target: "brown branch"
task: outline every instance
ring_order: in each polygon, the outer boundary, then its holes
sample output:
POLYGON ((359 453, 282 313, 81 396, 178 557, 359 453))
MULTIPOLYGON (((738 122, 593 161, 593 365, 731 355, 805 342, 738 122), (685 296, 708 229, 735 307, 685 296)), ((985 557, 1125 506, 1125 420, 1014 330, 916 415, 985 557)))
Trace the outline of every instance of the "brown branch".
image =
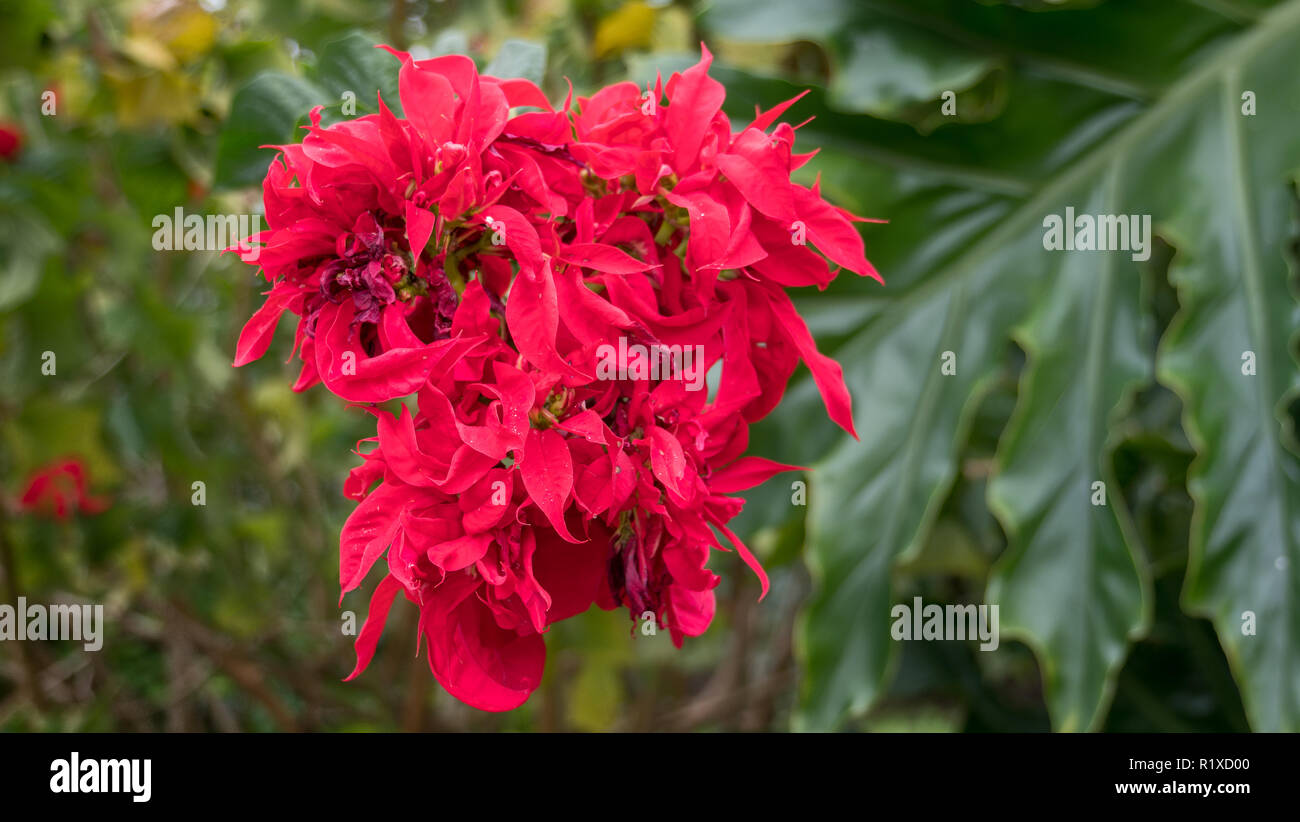
MULTIPOLYGON (((19 594, 18 569, 16 558, 8 538, 7 501, 0 499, 0 567, 3 567, 7 599, 17 607, 19 594)), ((25 675, 24 680, 28 698, 37 713, 44 713, 46 703, 40 684, 40 669, 30 642, 19 642, 19 653, 25 675)), ((26 615, 18 614, 18 620, 24 619, 26 615)))
POLYGON ((732 716, 750 702, 768 699, 780 694, 794 683, 794 670, 784 670, 765 679, 729 692, 713 692, 699 697, 684 708, 666 715, 659 724, 659 729, 674 731, 691 730, 732 716))
POLYGON ((207 655, 221 670, 268 711, 280 731, 295 732, 300 730, 299 724, 293 714, 268 684, 260 666, 246 657, 236 645, 186 612, 184 606, 174 601, 154 603, 155 610, 164 616, 168 625, 181 630, 195 648, 207 655))

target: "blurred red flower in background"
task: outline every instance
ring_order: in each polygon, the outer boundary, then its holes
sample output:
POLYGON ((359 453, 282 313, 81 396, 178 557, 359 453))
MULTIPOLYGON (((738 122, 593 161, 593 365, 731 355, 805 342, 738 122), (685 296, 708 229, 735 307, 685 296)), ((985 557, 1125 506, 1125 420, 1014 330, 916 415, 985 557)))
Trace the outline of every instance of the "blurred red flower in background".
POLYGON ((75 513, 88 514, 100 513, 108 508, 110 500, 88 494, 88 480, 86 468, 78 457, 67 457, 51 463, 37 470, 31 474, 19 499, 19 507, 22 511, 44 516, 52 515, 58 519, 65 520, 75 513))
POLYGON ((0 122, 0 160, 7 162, 13 162, 20 155, 24 140, 23 132, 17 124, 9 122, 0 122))

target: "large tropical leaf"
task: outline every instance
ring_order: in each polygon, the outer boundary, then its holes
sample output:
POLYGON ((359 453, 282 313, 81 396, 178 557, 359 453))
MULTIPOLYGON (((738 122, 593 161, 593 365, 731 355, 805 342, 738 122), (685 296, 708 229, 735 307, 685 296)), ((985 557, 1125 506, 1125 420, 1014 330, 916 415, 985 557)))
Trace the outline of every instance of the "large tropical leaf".
POLYGON ((1300 168, 1300 138, 1295 51, 1300 35, 1300 10, 1293 2, 1188 88, 1176 114, 1144 148, 1142 160, 1166 185, 1146 192, 1178 252, 1170 276, 1179 291, 1182 311, 1160 345, 1159 378, 1184 398, 1184 425, 1198 452, 1188 484, 1196 505, 1183 607, 1211 616, 1240 687, 1249 719, 1256 730, 1300 731, 1300 461, 1295 453, 1294 424, 1284 406, 1300 380, 1290 348, 1300 317, 1286 266, 1295 227, 1294 171, 1300 168), (1252 91, 1260 105, 1256 116, 1242 116, 1242 93, 1252 91))
MULTIPOLYGON (((956 472, 972 416, 995 379, 1006 371, 1008 345, 1018 344, 1027 356, 1015 411, 1001 436, 987 501, 1007 532, 1008 545, 989 582, 986 601, 1000 605, 1002 635, 1023 638, 1038 654, 1054 728, 1080 730, 1099 727, 1129 641, 1146 630, 1151 610, 1148 573, 1112 473, 1110 456, 1136 390, 1156 378, 1154 327, 1140 284, 1147 265, 1122 252, 1046 252, 1043 220, 1049 214, 1145 214, 1177 254, 1170 275, 1178 286, 1183 311, 1160 348, 1159 379, 1180 393, 1199 456, 1191 488, 1198 507, 1185 605, 1212 614, 1257 729, 1294 728, 1300 721, 1300 660, 1291 649, 1300 633, 1296 550, 1300 537, 1300 465, 1285 444, 1280 403, 1297 376, 1287 343, 1297 315, 1283 255, 1291 219, 1290 174, 1300 166, 1293 53, 1300 40, 1300 2, 1285 3, 1259 18, 1244 5, 1230 15, 1192 3, 1109 3, 1090 10, 1045 11, 927 0, 836 6, 846 19, 826 48, 852 41, 852 26, 915 24, 926 11, 949 21, 944 30, 961 49, 998 55, 1010 65, 1005 111, 986 124, 949 126, 924 137, 909 127, 836 111, 846 96, 814 94, 797 112, 818 114, 807 140, 829 146, 817 162, 830 196, 892 224, 870 232, 867 243, 890 283, 882 296, 850 281, 800 303, 816 333, 845 365, 862 442, 834 438, 806 425, 816 400, 805 383, 793 387, 786 407, 755 437, 789 459, 814 460, 807 528, 809 562, 818 585, 801 635, 806 670, 801 726, 826 729, 871 706, 886 683, 896 646, 889 636, 893 568, 925 542, 956 472), (1257 635, 1242 635, 1242 611, 1257 615, 1257 635), (1255 352, 1256 376, 1242 375, 1242 352, 1255 352), (1258 114, 1242 114, 1242 92, 1254 92, 1258 114), (941 371, 945 351, 955 355, 956 374, 941 371)), ((769 102, 787 91, 780 82, 741 75, 728 88, 769 102)), ((849 64, 831 67, 830 87, 854 87, 849 64)), ((759 38, 752 24, 737 39, 759 38)))

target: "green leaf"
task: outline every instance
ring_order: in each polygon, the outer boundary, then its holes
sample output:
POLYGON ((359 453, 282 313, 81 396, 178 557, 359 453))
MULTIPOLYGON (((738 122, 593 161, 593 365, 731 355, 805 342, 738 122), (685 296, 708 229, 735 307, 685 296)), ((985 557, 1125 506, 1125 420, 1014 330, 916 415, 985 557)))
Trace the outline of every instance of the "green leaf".
POLYGON ((0 68, 31 67, 41 56, 41 40, 47 26, 57 19, 54 4, 48 0, 32 0, 31 2, 4 4, 5 27, 0 37, 0 68))
POLYGON ((269 72, 260 74, 236 93, 230 113, 219 135, 214 185, 220 188, 234 187, 256 183, 264 177, 273 153, 259 146, 296 142, 295 125, 306 121, 310 109, 316 105, 338 103, 330 94, 304 79, 291 75, 269 72))
MULTIPOLYGON (((766 0, 756 3, 725 1, 712 5, 702 18, 702 25, 728 43, 766 46, 749 50, 746 65, 760 72, 772 71, 772 44, 791 44, 804 39, 816 43, 826 55, 828 100, 834 109, 911 123, 927 133, 945 122, 986 121, 1001 109, 1005 93, 1001 55, 995 50, 974 48, 933 32, 928 20, 920 25, 886 3, 872 7, 835 0, 820 0, 809 7, 802 3, 797 10, 781 0, 766 0), (943 112, 944 93, 962 94, 961 105, 953 112, 943 112)), ((797 51, 787 50, 776 58, 783 64, 804 62, 797 51)), ((742 54, 731 47, 726 52, 734 58, 742 54)), ((822 78, 810 75, 809 81, 820 82, 822 78)))
POLYGON ((7 310, 29 298, 36 289, 46 257, 58 248, 57 238, 42 221, 21 213, 0 213, 0 311, 7 310))
MULTIPOLYGON (((989 502, 1010 536, 1010 545, 988 586, 987 599, 1000 604, 1002 635, 1023 638, 1038 651, 1054 726, 1066 731, 1090 729, 1100 723, 1126 649, 1125 639, 1143 632, 1150 619, 1149 580, 1130 547, 1137 544, 1117 492, 1111 465, 1110 422, 1121 415, 1130 388, 1149 380, 1153 363, 1141 343, 1144 338, 1139 274, 1124 254, 1053 254, 1049 266, 1038 266, 1035 274, 1053 283, 1015 334, 1029 358, 1016 411, 998 446, 996 474, 988 492, 989 502)), ((1123 150, 1102 154, 1103 173, 1055 198, 1057 213, 1076 202, 1086 214, 1128 214, 1134 202, 1123 184, 1128 168, 1123 150)))
POLYGON ((1152 194, 1166 210, 1165 230, 1178 250, 1169 276, 1178 289, 1181 310, 1161 344, 1158 377, 1184 400, 1184 425, 1197 453, 1188 477, 1195 506, 1183 606, 1212 619, 1238 684, 1252 728, 1262 731, 1300 731, 1300 459, 1285 402, 1300 383, 1291 345, 1300 317, 1294 291, 1289 288, 1287 260, 1295 235, 1295 171, 1300 168, 1300 132, 1296 131, 1295 50, 1300 31, 1300 4, 1293 2, 1261 23, 1259 33, 1242 42, 1230 59, 1217 61, 1188 92, 1162 143, 1145 152, 1153 174, 1167 182, 1152 194), (1257 115, 1243 116, 1243 92, 1252 90, 1258 103, 1257 115), (1247 351, 1254 354, 1254 375, 1247 374, 1247 351), (1248 633, 1247 611, 1256 621, 1248 633))
POLYGON ((985 94, 978 95, 969 91, 997 69, 999 61, 994 57, 952 47, 951 43, 926 32, 895 24, 880 24, 852 34, 840 49, 840 63, 833 72, 829 88, 830 103, 838 109, 922 124, 929 130, 948 120, 942 109, 942 99, 945 92, 952 92, 956 117, 961 121, 986 119, 1001 108, 1001 85, 994 80, 985 94), (958 92, 964 92, 960 106, 956 105, 958 92))
POLYGON ((371 39, 357 32, 353 32, 340 39, 332 41, 322 48, 315 74, 318 84, 338 101, 347 91, 355 95, 358 114, 378 112, 377 95, 382 95, 385 105, 398 116, 402 116, 401 102, 398 93, 398 74, 401 64, 396 58, 376 47, 371 39))
MULTIPOLYGON (((805 303, 811 326, 856 309, 863 322, 835 351, 853 394, 861 443, 841 439, 811 475, 808 560, 818 585, 800 634, 807 670, 799 726, 826 729, 874 704, 891 669, 890 611, 892 569, 923 545, 951 484, 974 410, 1007 365, 1006 345, 1018 342, 1028 357, 1015 413, 1000 439, 988 500, 1010 540, 994 571, 985 600, 1000 605, 1003 634, 1029 642, 1039 659, 1054 728, 1080 730, 1099 727, 1129 640, 1143 633, 1151 615, 1148 574, 1111 470, 1111 455, 1134 389, 1153 378, 1151 320, 1141 292, 1139 267, 1126 253, 1050 253, 1043 250, 1044 218, 1072 206, 1081 214, 1151 214, 1156 229, 1178 249, 1177 274, 1186 314, 1162 350, 1161 376, 1188 399, 1190 427, 1212 431, 1213 449, 1198 442, 1202 475, 1194 487, 1206 560, 1188 581, 1187 603, 1212 610, 1257 727, 1295 727, 1299 715, 1297 638, 1297 465, 1283 445, 1278 403, 1296 379, 1286 342, 1296 316, 1280 254, 1290 216, 1287 183, 1300 160, 1294 129, 1240 115, 1240 91, 1251 88, 1275 105, 1272 118, 1294 118, 1293 73, 1285 56, 1300 38, 1300 3, 1290 2, 1247 29, 1189 6, 1160 48, 1164 61, 1137 80, 1118 76, 1104 48, 1095 69, 1082 64, 1056 78, 1115 101, 1059 122, 1040 117, 1032 142, 1051 148, 1016 158, 1016 178, 996 176, 1006 160, 983 161, 983 140, 969 140, 969 163, 941 157, 943 138, 923 148, 864 119, 859 155, 882 157, 900 170, 864 195, 855 180, 873 172, 844 169, 841 201, 892 221, 867 236, 887 250, 877 260, 890 285, 883 298, 840 283, 835 307, 805 303), (1120 128, 1130 90, 1170 78, 1158 102, 1120 128), (1254 395, 1219 384, 1241 370, 1240 351, 1253 347, 1261 359, 1254 395), (1263 615, 1257 643, 1239 634, 1242 609, 1263 615), (1106 505, 1093 505, 1090 492, 1097 481, 1106 483, 1106 505), (939 371, 944 351, 956 353, 956 375, 939 371), (1027 189, 1031 197, 1009 212, 998 192, 1018 200, 1027 189), (1210 54, 1192 42, 1219 44, 1210 54)), ((1144 13, 1149 23, 1169 19, 1160 7, 1136 3, 1120 10, 1036 15, 1049 36, 1071 21, 1099 32, 1144 13)), ((1023 11, 1004 8, 954 13, 973 32, 1002 14, 1015 41, 1032 25, 1023 11)), ((943 129, 943 134, 997 132, 1024 104, 1012 94, 1007 113, 987 125, 943 129)), ((855 153, 848 130, 832 120, 839 151, 855 153)), ((808 414, 793 390, 792 414, 808 414)))
POLYGON ((854 4, 851 0, 807 0, 801 4, 797 15, 790 3, 778 0, 715 0, 701 17, 701 26, 729 39, 748 42, 785 43, 803 39, 818 40, 832 36, 851 18, 854 4))
POLYGON ((494 58, 483 70, 483 74, 503 79, 522 78, 540 84, 543 78, 546 61, 546 48, 540 44, 517 39, 507 39, 494 58))

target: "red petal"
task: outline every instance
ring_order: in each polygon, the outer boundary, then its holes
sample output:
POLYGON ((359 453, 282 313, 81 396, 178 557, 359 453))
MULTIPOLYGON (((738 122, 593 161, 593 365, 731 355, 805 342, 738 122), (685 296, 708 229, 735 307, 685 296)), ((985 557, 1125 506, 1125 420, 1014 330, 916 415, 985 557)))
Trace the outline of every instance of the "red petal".
POLYGON ((698 636, 703 634, 710 625, 716 610, 716 599, 713 590, 696 591, 675 584, 668 589, 669 628, 675 645, 681 647, 682 636, 698 636))
POLYGON ((239 367, 263 356, 271 343, 279 318, 288 307, 291 300, 299 292, 295 287, 282 285, 272 289, 264 303, 252 316, 242 329, 237 345, 236 355, 233 365, 239 367))
POLYGON ((775 149, 766 135, 756 130, 747 130, 736 138, 730 151, 717 156, 716 161, 719 169, 752 206, 768 217, 788 224, 796 218, 792 188, 789 182, 789 155, 780 142, 775 149))
POLYGON ((793 104, 809 93, 809 90, 805 90, 794 97, 775 106, 767 112, 758 112, 755 120, 750 126, 759 130, 764 131, 793 104))
POLYGON ((407 201, 405 209, 406 227, 407 237, 413 257, 418 260, 421 253, 427 244, 435 226, 436 218, 434 214, 426 209, 420 208, 407 201))
POLYGON ((540 88, 530 81, 521 78, 501 79, 499 85, 506 98, 508 105, 512 108, 522 106, 534 106, 549 111, 553 108, 540 88))
POLYGON ((798 217, 805 224, 808 240, 830 260, 860 275, 870 276, 883 284, 884 281, 864 255, 864 245, 862 237, 847 218, 834 207, 822 200, 816 192, 796 185, 792 187, 798 217))
POLYGON ((690 231, 688 241, 688 247, 694 266, 705 267, 721 258, 725 253, 732 239, 732 227, 726 207, 704 192, 698 191, 682 194, 677 191, 662 190, 664 197, 671 203, 687 210, 689 217, 690 231))
POLYGON ((679 175, 689 171, 697 158, 702 141, 715 116, 721 109, 725 96, 725 87, 707 74, 713 57, 702 43, 702 57, 699 63, 674 78, 665 121, 665 129, 674 150, 674 165, 679 175))
POLYGON ((825 403, 829 418, 857 439, 852 414, 851 397, 845 384, 840 364, 817 350, 815 342, 802 318, 798 314, 788 296, 778 287, 765 288, 774 317, 789 335, 800 356, 808 366, 825 403))
POLYGON ((565 247, 560 257, 566 263, 606 273, 622 275, 640 273, 659 266, 646 264, 614 246, 598 243, 576 243, 565 247))
POLYGON ((713 525, 721 531, 733 545, 747 566, 753 571, 760 581, 761 589, 759 600, 766 596, 770 587, 769 580, 765 571, 757 559, 739 537, 723 524, 711 518, 713 525))
POLYGON ((545 645, 540 633, 522 635, 498 627, 491 611, 473 593, 480 583, 463 575, 452 575, 434 592, 424 607, 422 629, 428 640, 430 666, 436 678, 451 695, 472 707, 488 711, 509 711, 525 702, 540 683, 545 665, 545 645))
POLYGON ((492 225, 488 225, 489 234, 496 230, 492 227, 498 224, 503 225, 504 242, 519 263, 521 272, 535 273, 542 264, 543 259, 540 241, 536 228, 518 210, 500 205, 495 205, 483 210, 482 214, 486 224, 489 217, 492 221, 492 225))
POLYGON ((660 427, 655 426, 650 429, 648 436, 651 447, 651 464, 654 475, 667 488, 680 497, 684 496, 680 484, 685 477, 686 469, 686 459, 680 443, 672 433, 660 427))
POLYGON ((598 295, 585 285, 581 271, 577 266, 569 266, 556 276, 557 299, 565 306, 564 325, 582 345, 589 345, 608 339, 612 330, 629 328, 633 323, 628 315, 608 300, 598 295))
POLYGON ((593 540, 581 545, 565 545, 551 532, 539 530, 537 537, 537 549, 533 556, 533 571, 537 582, 551 598, 551 605, 547 612, 547 622, 554 623, 586 611, 595 600, 607 574, 606 542, 593 540))
POLYGON ((535 366, 553 374, 566 374, 586 377, 561 358, 556 348, 559 317, 556 288, 549 262, 544 263, 540 272, 530 275, 521 270, 515 279, 507 299, 506 318, 511 337, 520 353, 535 366))
POLYGON ((354 644, 356 655, 356 664, 353 671, 343 681, 350 681, 361 674, 368 666, 373 657, 376 647, 385 625, 388 614, 395 596, 403 587, 392 575, 386 575, 379 583, 372 595, 366 620, 361 629, 354 644))
POLYGON ((483 557, 494 540, 493 535, 485 533, 467 535, 435 545, 426 553, 431 562, 448 572, 458 571, 473 564, 483 557))
POLYGON ((432 148, 437 148, 452 138, 455 128, 454 114, 456 110, 455 97, 451 83, 441 74, 422 66, 425 62, 417 63, 407 57, 399 73, 399 94, 405 115, 432 148))
POLYGON ((357 587, 378 558, 390 544, 397 530, 403 499, 389 485, 382 485, 363 500, 347 519, 340 533, 340 582, 343 594, 357 587))
POLYGON ((737 460, 724 468, 713 471, 707 482, 711 492, 724 494, 742 491, 759 485, 778 473, 793 470, 805 470, 800 467, 783 464, 757 456, 747 456, 737 460))
POLYGON ((547 518, 558 533, 569 543, 581 542, 571 535, 564 520, 564 513, 573 484, 573 466, 571 454, 563 436, 551 429, 542 430, 530 429, 523 458, 519 465, 521 479, 532 501, 547 518))
POLYGON ((327 330, 321 328, 330 318, 328 305, 321 310, 315 345, 316 368, 321 379, 332 392, 345 400, 362 403, 381 402, 409 395, 425 383, 433 366, 440 360, 445 352, 437 346, 392 349, 374 357, 368 357, 360 347, 357 330, 351 325, 355 310, 351 300, 344 300, 337 308, 327 330))

